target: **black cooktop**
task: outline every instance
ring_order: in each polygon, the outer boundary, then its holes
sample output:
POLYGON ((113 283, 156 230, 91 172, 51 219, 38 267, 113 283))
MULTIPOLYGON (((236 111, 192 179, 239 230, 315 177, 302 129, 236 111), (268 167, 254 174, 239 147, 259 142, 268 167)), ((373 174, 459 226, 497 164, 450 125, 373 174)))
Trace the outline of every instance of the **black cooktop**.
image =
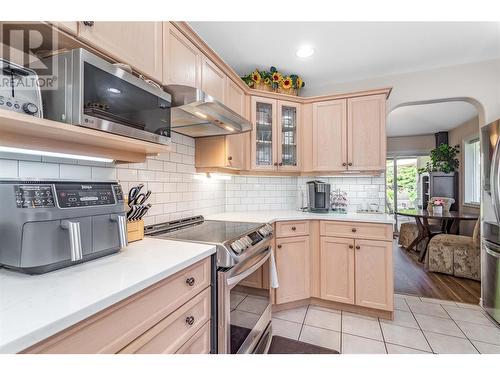
POLYGON ((163 232, 152 234, 155 238, 172 239, 207 243, 220 244, 224 243, 226 241, 240 238, 244 234, 261 226, 263 224, 256 223, 234 222, 229 222, 208 220, 204 220, 203 222, 190 225, 176 230, 163 232))

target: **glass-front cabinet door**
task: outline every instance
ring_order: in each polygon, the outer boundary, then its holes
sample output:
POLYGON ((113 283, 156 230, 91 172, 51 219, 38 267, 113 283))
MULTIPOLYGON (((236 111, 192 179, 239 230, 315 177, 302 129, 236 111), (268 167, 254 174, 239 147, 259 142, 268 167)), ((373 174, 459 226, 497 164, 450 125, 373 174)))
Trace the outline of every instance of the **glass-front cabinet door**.
POLYGON ((278 164, 275 144, 277 139, 276 128, 276 101, 271 99, 256 97, 252 97, 252 120, 254 128, 252 132, 252 169, 259 170, 263 170, 276 169, 278 164))
POLYGON ((292 102, 278 101, 278 135, 279 141, 277 145, 278 149, 277 158, 279 170, 299 170, 299 149, 298 145, 299 133, 300 108, 298 104, 292 102))

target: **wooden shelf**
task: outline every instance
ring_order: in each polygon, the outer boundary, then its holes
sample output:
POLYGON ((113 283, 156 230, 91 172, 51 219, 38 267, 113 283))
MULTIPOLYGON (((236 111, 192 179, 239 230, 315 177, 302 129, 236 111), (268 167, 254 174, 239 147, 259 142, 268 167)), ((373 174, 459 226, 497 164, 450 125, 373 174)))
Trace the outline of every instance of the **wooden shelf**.
POLYGON ((148 156, 172 150, 169 146, 129 138, 101 131, 21 114, 11 111, 0 109, 0 146, 13 147, 46 151, 107 158, 122 162, 143 162, 148 156))

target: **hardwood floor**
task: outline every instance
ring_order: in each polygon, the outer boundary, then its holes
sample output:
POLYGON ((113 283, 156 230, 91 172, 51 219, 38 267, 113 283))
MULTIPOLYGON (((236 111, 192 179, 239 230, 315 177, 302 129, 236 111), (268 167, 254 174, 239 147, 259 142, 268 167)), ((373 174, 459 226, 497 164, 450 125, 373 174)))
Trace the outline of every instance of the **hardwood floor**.
POLYGON ((431 298, 445 299, 459 302, 479 304, 480 294, 480 282, 448 275, 430 272, 425 269, 422 263, 418 263, 418 255, 413 252, 410 253, 398 246, 396 239, 393 246, 394 266, 394 285, 396 293, 408 294, 431 298))

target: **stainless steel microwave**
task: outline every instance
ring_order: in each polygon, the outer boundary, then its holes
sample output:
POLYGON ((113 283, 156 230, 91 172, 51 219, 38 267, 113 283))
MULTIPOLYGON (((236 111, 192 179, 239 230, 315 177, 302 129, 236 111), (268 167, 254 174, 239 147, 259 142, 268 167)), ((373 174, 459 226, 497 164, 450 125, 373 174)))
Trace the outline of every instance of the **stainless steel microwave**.
POLYGON ((44 109, 44 117, 53 120, 91 128, 128 137, 161 144, 170 144, 170 118, 171 96, 160 88, 156 87, 99 57, 83 49, 75 49, 42 59, 42 61, 55 78, 53 87, 46 87, 42 89, 42 97, 44 109))

